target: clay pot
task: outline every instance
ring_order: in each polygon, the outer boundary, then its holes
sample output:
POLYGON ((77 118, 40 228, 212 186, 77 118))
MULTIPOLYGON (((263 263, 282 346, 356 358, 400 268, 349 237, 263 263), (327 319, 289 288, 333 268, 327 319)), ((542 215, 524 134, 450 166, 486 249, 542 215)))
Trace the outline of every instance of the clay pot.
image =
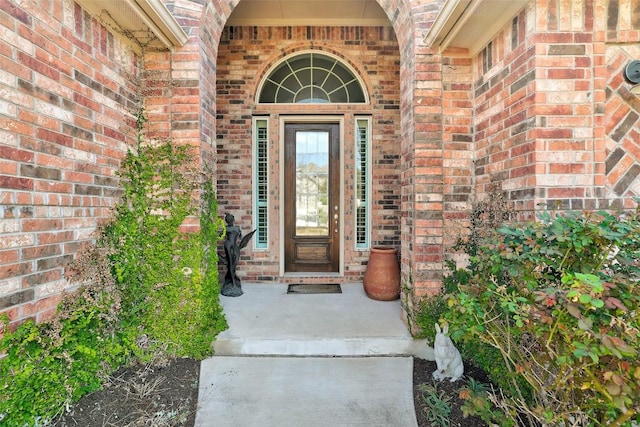
POLYGON ((400 268, 397 253, 397 249, 390 247, 372 247, 369 259, 363 281, 364 289, 367 295, 374 300, 385 301, 390 301, 399 298, 400 290, 400 268))

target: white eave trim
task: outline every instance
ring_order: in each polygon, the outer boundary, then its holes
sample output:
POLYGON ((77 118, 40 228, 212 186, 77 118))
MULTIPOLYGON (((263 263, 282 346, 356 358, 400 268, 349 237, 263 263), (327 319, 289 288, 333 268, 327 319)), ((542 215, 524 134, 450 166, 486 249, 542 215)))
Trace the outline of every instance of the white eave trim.
POLYGON ((167 47, 171 48, 184 46, 188 40, 188 36, 169 11, 161 0, 127 0, 132 6, 137 14, 146 22, 145 16, 140 11, 141 8, 151 22, 147 24, 152 31, 160 38, 167 47), (134 4, 140 7, 135 9, 134 4))
POLYGON ((124 11, 121 10, 115 11, 114 8, 121 7, 121 3, 114 2, 110 0, 75 0, 79 4, 89 12, 97 16, 101 15, 102 11, 106 11, 113 17, 129 13, 133 14, 143 22, 146 26, 167 48, 171 49, 184 46, 188 40, 188 36, 161 0, 122 0, 128 9, 124 11))
POLYGON ((473 56, 481 49, 527 4, 529 0, 445 0, 439 13, 424 40, 427 46, 437 49, 441 52, 448 48, 466 49, 469 55, 473 56))

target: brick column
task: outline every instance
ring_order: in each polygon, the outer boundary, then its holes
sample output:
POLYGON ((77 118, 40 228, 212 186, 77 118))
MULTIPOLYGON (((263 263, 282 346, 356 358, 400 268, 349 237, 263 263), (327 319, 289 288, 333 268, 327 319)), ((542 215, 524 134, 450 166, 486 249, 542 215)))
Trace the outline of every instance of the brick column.
POLYGON ((401 254, 403 307, 410 325, 414 326, 411 318, 420 298, 438 291, 442 284, 443 256, 443 163, 441 58, 424 46, 423 37, 438 13, 438 3, 434 2, 412 2, 410 16, 398 16, 393 22, 399 41, 401 56, 401 82, 402 184, 402 243, 401 254))

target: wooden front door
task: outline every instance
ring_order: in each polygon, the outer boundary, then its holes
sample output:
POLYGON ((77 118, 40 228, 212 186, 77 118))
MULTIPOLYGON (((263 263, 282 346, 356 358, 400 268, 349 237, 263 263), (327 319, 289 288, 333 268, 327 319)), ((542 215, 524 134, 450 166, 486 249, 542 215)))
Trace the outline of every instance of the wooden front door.
POLYGON ((340 127, 338 123, 287 123, 285 127, 285 161, 284 194, 285 272, 338 272, 340 259, 340 219, 341 215, 340 196, 340 127))

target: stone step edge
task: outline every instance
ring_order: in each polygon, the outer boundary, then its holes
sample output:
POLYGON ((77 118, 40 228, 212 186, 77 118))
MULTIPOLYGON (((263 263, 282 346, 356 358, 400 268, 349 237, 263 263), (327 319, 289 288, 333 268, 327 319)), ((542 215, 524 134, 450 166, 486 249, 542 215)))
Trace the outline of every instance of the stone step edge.
POLYGON ((281 339, 242 339, 218 340, 213 343, 214 354, 221 356, 320 356, 412 356, 427 360, 435 360, 433 353, 433 348, 427 345, 425 340, 382 338, 369 338, 365 339, 307 339, 303 340, 281 339))

